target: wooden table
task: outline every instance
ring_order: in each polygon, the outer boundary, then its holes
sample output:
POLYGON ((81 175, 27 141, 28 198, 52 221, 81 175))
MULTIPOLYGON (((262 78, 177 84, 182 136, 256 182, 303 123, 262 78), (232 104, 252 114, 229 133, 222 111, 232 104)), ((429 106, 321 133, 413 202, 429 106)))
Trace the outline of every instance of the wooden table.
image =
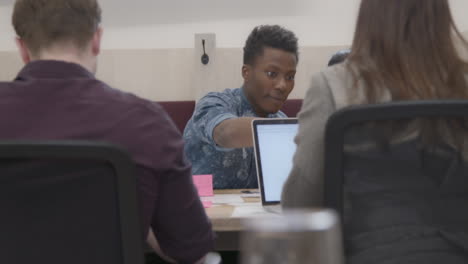
POLYGON ((211 220, 213 225, 213 229, 216 233, 217 236, 215 248, 218 251, 238 251, 240 248, 240 235, 243 230, 242 221, 247 218, 268 216, 275 217, 279 215, 264 210, 261 204, 260 195, 257 190, 215 190, 215 195, 212 197, 202 197, 202 201, 212 201, 212 206, 206 209, 207 214, 211 220), (246 194, 241 192, 243 191, 256 192, 252 194, 246 194))

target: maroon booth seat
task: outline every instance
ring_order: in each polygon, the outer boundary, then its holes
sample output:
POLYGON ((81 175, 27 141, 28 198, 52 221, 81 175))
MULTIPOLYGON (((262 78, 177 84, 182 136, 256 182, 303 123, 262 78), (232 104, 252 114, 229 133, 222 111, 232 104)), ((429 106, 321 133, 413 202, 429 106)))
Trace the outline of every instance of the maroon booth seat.
MULTIPOLYGON (((162 101, 158 102, 169 115, 172 119, 181 132, 183 132, 187 123, 192 116, 195 108, 195 101, 162 101)), ((288 99, 284 104, 281 110, 289 117, 296 117, 301 108, 302 104, 302 99, 288 99)))
POLYGON ((280 110, 282 111, 289 117, 297 117, 297 115, 301 108, 303 99, 288 99, 283 105, 282 109, 280 110))
POLYGON ((183 132, 187 123, 192 116, 195 108, 195 101, 161 101, 163 102, 158 102, 168 114, 172 119, 180 131, 183 132))

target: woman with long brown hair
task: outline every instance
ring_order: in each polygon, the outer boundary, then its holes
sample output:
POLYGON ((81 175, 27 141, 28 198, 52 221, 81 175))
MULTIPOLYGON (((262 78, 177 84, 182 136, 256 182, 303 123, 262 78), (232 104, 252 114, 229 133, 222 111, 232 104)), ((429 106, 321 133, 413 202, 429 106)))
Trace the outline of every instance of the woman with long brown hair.
MULTIPOLYGON (((393 101, 453 99, 468 99, 468 65, 459 54, 459 48, 466 48, 467 44, 454 24, 448 0, 362 0, 350 55, 344 63, 327 69, 313 76, 311 86, 306 95, 299 117, 299 131, 296 139, 297 149, 293 163, 293 168, 284 186, 282 198, 283 208, 297 208, 321 206, 323 201, 324 130, 328 118, 333 112, 350 105, 379 103, 393 101)), ((386 233, 366 234, 367 238, 359 244, 347 253, 351 263, 437 263, 444 261, 451 264, 468 263, 468 227, 455 237, 438 230, 415 228, 400 229, 396 228, 393 233, 389 228, 386 233)), ((467 208, 459 208, 459 210, 468 212, 467 208)))

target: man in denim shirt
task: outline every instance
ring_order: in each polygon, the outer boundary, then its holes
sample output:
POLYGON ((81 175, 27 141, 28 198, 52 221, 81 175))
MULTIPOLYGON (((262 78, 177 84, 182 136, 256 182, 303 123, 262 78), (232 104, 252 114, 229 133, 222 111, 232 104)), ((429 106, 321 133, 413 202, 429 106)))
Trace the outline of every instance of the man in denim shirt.
POLYGON ((192 162, 194 174, 214 174, 214 188, 222 189, 258 188, 257 179, 253 150, 253 141, 251 123, 254 118, 286 118, 285 114, 279 111, 294 86, 294 80, 298 58, 298 48, 297 39, 293 32, 276 25, 265 25, 254 28, 247 40, 244 49, 244 64, 242 68, 244 83, 241 88, 233 89, 228 89, 222 92, 212 92, 200 99, 196 106, 194 114, 184 130, 184 137, 186 144, 185 151, 188 157, 192 162))

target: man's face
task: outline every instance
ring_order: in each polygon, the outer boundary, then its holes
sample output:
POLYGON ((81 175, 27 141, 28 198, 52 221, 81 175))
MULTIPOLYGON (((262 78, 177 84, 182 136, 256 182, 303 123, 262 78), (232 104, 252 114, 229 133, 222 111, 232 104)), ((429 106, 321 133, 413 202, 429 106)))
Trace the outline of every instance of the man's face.
POLYGON ((294 87, 297 61, 296 54, 275 48, 264 47, 263 55, 257 56, 253 65, 243 65, 242 73, 244 80, 244 90, 249 101, 252 105, 257 115, 265 117, 269 114, 278 112, 294 87))

